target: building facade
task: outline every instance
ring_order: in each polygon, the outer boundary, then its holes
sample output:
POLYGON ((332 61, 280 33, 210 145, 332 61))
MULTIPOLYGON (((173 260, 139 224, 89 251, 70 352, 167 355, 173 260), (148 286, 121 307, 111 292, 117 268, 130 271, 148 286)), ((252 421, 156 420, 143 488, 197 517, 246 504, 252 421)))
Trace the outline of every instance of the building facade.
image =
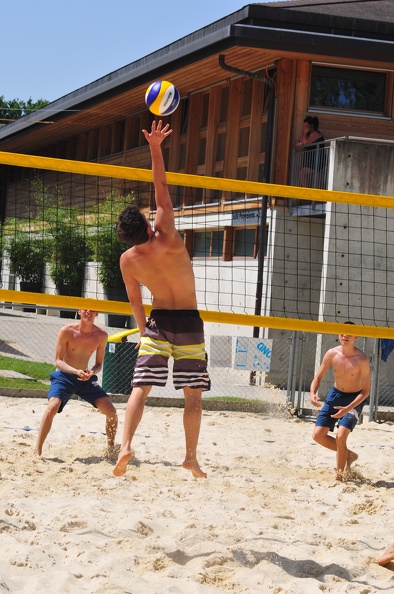
MULTIPOLYGON (((392 192, 392 169, 382 166, 390 161, 390 142, 394 140, 394 6, 390 0, 355 2, 326 0, 293 0, 248 4, 228 16, 49 104, 44 108, 0 129, 0 151, 150 169, 149 151, 141 129, 149 128, 153 117, 144 104, 145 89, 153 80, 166 79, 174 83, 181 93, 180 107, 164 121, 169 122, 174 131, 163 146, 167 171, 206 176, 299 186, 296 143, 302 134, 304 118, 308 115, 319 118, 319 129, 327 142, 326 174, 316 187, 351 191, 351 179, 343 173, 345 153, 353 155, 351 178, 358 177, 357 192, 370 192, 369 178, 359 173, 366 170, 380 179, 373 187, 375 193, 392 192), (375 158, 375 168, 368 167, 377 145, 383 145, 386 162, 375 158), (333 162, 333 146, 341 147, 333 162), (363 140, 345 144, 348 138, 363 140), (331 179, 327 174, 331 158, 331 179)), ((350 299, 336 291, 332 308, 322 298, 329 295, 339 269, 323 253, 329 235, 326 209, 282 198, 176 186, 171 187, 179 230, 183 235, 195 268, 204 267, 197 283, 199 298, 206 308, 304 318, 344 321, 351 315, 362 324, 363 312, 336 307, 336 299, 350 299), (247 276, 250 287, 239 300, 227 301, 227 293, 239 294, 247 276), (263 279, 257 312, 255 287, 260 275, 263 279), (207 259, 220 264, 207 268, 207 259)), ((9 175, 9 168, 1 168, 1 217, 17 216, 24 180, 9 175)), ((154 208, 150 184, 119 179, 115 190, 123 195, 138 192, 139 205, 149 214, 154 208)), ((99 180, 85 192, 74 191, 74 201, 79 206, 104 199, 108 187, 99 180)), ((386 317, 378 322, 383 325, 392 320, 392 301, 385 303, 386 317)), ((387 228, 391 234, 391 216, 387 228)))

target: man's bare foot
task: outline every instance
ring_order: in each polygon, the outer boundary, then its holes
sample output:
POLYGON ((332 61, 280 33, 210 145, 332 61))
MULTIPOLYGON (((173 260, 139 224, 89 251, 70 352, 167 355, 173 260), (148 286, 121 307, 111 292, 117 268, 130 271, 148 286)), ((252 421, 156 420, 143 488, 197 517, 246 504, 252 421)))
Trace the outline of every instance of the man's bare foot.
POLYGON ((337 481, 341 481, 342 483, 343 479, 343 471, 339 469, 337 469, 336 474, 336 479, 337 481))
POLYGON ((203 472, 199 466, 198 462, 197 461, 193 462, 190 462, 185 459, 185 460, 182 465, 184 469, 190 470, 195 478, 207 478, 207 473, 203 472))
POLYGON ((351 464, 357 460, 359 455, 354 452, 349 450, 348 456, 347 457, 346 468, 350 468, 351 464))
POLYGON ((115 476, 122 476, 126 473, 127 467, 128 462, 132 459, 134 452, 131 450, 124 452, 125 453, 120 452, 119 455, 117 462, 114 468, 113 473, 115 476))
POLYGON ((106 449, 104 453, 104 455, 107 459, 111 461, 115 461, 116 460, 120 450, 120 445, 110 444, 108 444, 106 449))
POLYGON ((394 560, 394 543, 392 543, 392 544, 388 546, 381 557, 377 562, 379 565, 383 566, 390 562, 394 560))

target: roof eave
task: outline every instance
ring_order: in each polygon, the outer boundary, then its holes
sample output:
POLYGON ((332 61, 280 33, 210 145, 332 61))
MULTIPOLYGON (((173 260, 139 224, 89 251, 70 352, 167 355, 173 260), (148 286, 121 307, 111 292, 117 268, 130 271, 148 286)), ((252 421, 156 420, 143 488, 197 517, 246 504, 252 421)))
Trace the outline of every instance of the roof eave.
MULTIPOLYGON (((379 62, 385 64, 393 64, 394 42, 387 38, 375 39, 354 36, 354 31, 347 31, 343 34, 331 34, 329 30, 317 32, 313 30, 297 29, 296 19, 305 19, 305 14, 294 11, 288 11, 257 4, 248 5, 226 17, 107 75, 62 97, 42 108, 0 129, 0 140, 10 138, 38 125, 43 121, 49 120, 54 121, 67 117, 68 110, 92 106, 110 97, 163 76, 168 72, 176 70, 213 54, 222 52, 226 49, 237 45, 264 48, 284 53, 312 54, 326 56, 346 57, 379 62), (266 24, 253 25, 249 23, 257 18, 265 20, 266 24)), ((322 15, 312 15, 317 25, 322 15)), ((349 19, 342 19, 341 23, 348 23, 349 19)))
POLYGON ((284 28, 275 28, 237 24, 231 27, 232 36, 237 45, 249 45, 255 47, 261 47, 293 53, 315 54, 326 56, 346 57, 390 64, 394 64, 394 41, 388 40, 375 40, 362 37, 323 33, 319 33, 311 31, 291 30, 284 28))
POLYGON ((200 58, 222 51, 227 47, 234 45, 230 33, 230 27, 189 45, 186 52, 183 48, 165 52, 159 51, 107 75, 79 89, 8 125, 0 130, 0 139, 8 137, 48 119, 53 121, 61 117, 67 116, 67 110, 85 108, 99 102, 131 87, 138 86, 144 83, 148 84, 158 76, 163 77, 165 72, 175 70, 196 60, 196 53, 200 58))

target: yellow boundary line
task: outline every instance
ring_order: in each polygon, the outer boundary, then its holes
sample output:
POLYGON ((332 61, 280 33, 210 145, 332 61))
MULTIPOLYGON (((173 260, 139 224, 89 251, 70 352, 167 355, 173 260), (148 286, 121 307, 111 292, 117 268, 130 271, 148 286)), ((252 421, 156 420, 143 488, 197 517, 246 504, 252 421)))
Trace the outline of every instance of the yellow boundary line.
MULTIPOLYGON (((233 192, 242 192, 248 194, 264 195, 317 201, 322 202, 333 202, 347 204, 354 204, 375 207, 394 208, 394 197, 329 190, 324 190, 283 185, 195 175, 167 172, 167 180, 169 184, 233 192)), ((80 174, 152 182, 151 170, 121 166, 35 156, 0 151, 0 163, 10 165, 32 168, 59 171, 80 174)))
MULTIPOLYGON (((200 310, 201 317, 205 322, 268 328, 281 330, 300 331, 327 334, 349 333, 349 325, 333 322, 328 322, 256 315, 200 310)), ((77 297, 73 297, 16 291, 0 289, 0 300, 6 302, 17 304, 30 304, 51 307, 75 309, 90 309, 104 312, 130 315, 132 310, 129 303, 77 297)), ((351 329, 352 334, 362 337, 381 338, 394 338, 394 328, 389 328, 373 326, 353 325, 351 329)), ((148 316, 151 310, 151 305, 144 305, 145 312, 148 316)))

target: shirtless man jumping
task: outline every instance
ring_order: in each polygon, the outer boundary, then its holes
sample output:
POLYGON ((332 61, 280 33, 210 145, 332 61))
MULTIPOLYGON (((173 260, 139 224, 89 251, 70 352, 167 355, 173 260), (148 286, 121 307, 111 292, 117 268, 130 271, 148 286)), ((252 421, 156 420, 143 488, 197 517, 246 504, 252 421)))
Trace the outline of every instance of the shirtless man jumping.
POLYGON ((328 350, 311 384, 310 393, 311 402, 316 407, 320 407, 321 403, 317 393, 322 379, 331 366, 334 370, 334 386, 330 391, 318 416, 312 437, 316 442, 325 447, 336 452, 336 480, 342 480, 345 468, 349 467, 358 458, 357 454, 347 448, 347 439, 357 423, 362 411, 363 403, 370 393, 370 367, 368 357, 354 345, 358 337, 345 334, 339 334, 340 346, 328 350), (336 438, 328 435, 328 431, 333 431, 338 421, 338 429, 336 438))
POLYGON ((44 442, 51 428, 56 413, 61 413, 71 396, 75 394, 91 404, 106 416, 107 453, 109 458, 113 453, 118 420, 116 410, 106 393, 97 382, 97 373, 101 370, 102 366, 108 337, 107 332, 93 324, 99 312, 88 310, 79 310, 80 321, 69 324, 60 329, 58 336, 55 353, 55 359, 56 371, 50 374, 51 384, 48 394, 48 405, 42 419, 34 452, 37 456, 41 456, 44 442), (89 360, 95 351, 95 362, 92 368, 88 369, 89 360))
POLYGON ((156 212, 153 230, 145 215, 135 206, 127 207, 120 215, 117 225, 118 236, 131 247, 122 254, 120 261, 121 270, 130 302, 141 336, 141 341, 132 384, 132 391, 127 404, 122 445, 114 471, 115 476, 124 476, 129 461, 132 457, 131 442, 142 416, 146 399, 153 385, 165 387, 168 375, 168 361, 171 355, 174 361, 173 372, 174 388, 183 390, 185 399, 184 424, 186 451, 183 467, 191 471, 195 478, 207 477, 197 462, 197 449, 202 413, 202 391, 210 389, 205 350, 203 324, 198 312, 193 268, 183 240, 176 229, 173 206, 168 189, 161 145, 164 139, 172 132, 167 125, 162 128, 162 123, 153 121, 150 133, 143 131, 151 151, 153 180, 155 188, 156 212), (147 322, 142 301, 141 285, 147 287, 153 296, 152 311, 147 322))

